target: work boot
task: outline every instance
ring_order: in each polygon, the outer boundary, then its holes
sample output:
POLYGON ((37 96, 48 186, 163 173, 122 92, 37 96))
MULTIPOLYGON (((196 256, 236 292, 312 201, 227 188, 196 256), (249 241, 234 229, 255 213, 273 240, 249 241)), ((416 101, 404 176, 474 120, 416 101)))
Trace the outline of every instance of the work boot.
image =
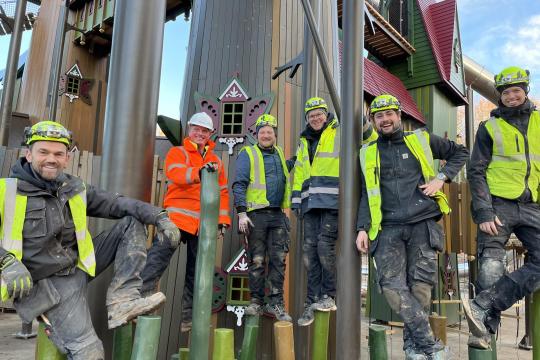
POLYGON ((312 306, 312 304, 306 304, 304 308, 304 311, 301 317, 297 321, 299 326, 307 326, 313 323, 314 319, 314 314, 312 306))
POLYGON ((192 320, 190 319, 183 319, 181 323, 181 332, 188 332, 191 330, 192 326, 192 320))
POLYGON ((477 337, 483 337, 488 336, 488 332, 484 322, 486 318, 488 310, 483 309, 483 308, 476 304, 474 300, 466 300, 462 299, 462 303, 464 312, 467 319, 468 324, 470 332, 477 337))
POLYGON ((246 309, 245 308, 244 315, 251 316, 257 316, 262 315, 262 306, 259 302, 255 301, 252 300, 252 301, 246 309))
POLYGON ((267 303, 264 307, 264 312, 272 315, 279 321, 293 322, 292 321, 292 317, 285 311, 284 306, 282 303, 277 303, 272 305, 268 304, 267 303))
POLYGON ((122 325, 126 324, 131 320, 140 315, 143 315, 153 311, 165 302, 166 298, 164 294, 160 292, 158 292, 148 297, 140 298, 114 304, 108 306, 108 328, 113 329, 122 325))
POLYGON ((409 347, 405 349, 405 359, 408 360, 428 360, 428 357, 422 352, 418 351, 413 347, 409 347))
POLYGON ((468 346, 481 349, 489 349, 490 347, 491 336, 488 336, 478 337, 474 335, 470 334, 468 341, 468 346))
POLYGON ((333 298, 327 295, 323 295, 320 300, 312 304, 313 310, 316 310, 325 312, 332 311, 336 311, 337 307, 333 298))

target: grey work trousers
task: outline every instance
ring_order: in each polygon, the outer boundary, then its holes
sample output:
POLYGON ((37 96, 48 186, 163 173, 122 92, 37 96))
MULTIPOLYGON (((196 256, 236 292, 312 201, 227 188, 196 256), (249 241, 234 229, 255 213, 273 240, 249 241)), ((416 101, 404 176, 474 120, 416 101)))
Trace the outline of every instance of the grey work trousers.
MULTIPOLYGON (((49 331, 51 340, 61 352, 67 354, 69 360, 104 360, 103 346, 93 327, 87 300, 87 286, 89 279, 88 275, 77 267, 67 275, 54 275, 36 283, 29 296, 15 300, 14 305, 19 314, 24 321, 30 321, 42 314, 46 317, 50 324, 49 331)), ((139 298, 139 292, 142 282, 140 274, 146 262, 146 229, 144 225, 132 217, 126 217, 118 221, 111 229, 100 234, 93 239, 96 262, 96 277, 114 262, 114 275, 107 292, 106 304, 110 305, 139 298)))

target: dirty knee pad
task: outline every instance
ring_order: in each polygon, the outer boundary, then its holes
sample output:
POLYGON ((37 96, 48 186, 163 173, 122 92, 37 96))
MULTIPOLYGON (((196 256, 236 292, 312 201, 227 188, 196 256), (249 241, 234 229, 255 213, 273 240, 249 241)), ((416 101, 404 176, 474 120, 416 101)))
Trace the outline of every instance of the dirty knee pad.
POLYGON ((494 284, 504 275, 506 271, 504 263, 504 258, 499 258, 485 257, 480 260, 480 264, 478 272, 478 287, 482 290, 488 289, 490 287, 494 284))
POLYGON ((418 301, 423 308, 428 308, 426 307, 430 306, 431 301, 432 287, 431 285, 425 283, 419 282, 420 283, 416 283, 411 287, 411 291, 413 295, 418 301))
POLYGON ((395 312, 399 313, 401 305, 401 298, 399 293, 395 290, 382 287, 382 291, 389 305, 395 312))

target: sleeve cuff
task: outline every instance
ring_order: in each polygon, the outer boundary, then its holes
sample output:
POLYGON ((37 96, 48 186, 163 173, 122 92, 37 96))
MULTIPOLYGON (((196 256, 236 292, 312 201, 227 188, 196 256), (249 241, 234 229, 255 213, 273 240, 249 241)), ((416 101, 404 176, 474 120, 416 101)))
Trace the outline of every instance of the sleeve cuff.
POLYGON ((480 224, 485 222, 494 221, 495 217, 495 213, 494 213, 493 209, 480 209, 476 211, 473 211, 472 214, 473 220, 476 224, 480 224))
POLYGON ((245 206, 237 206, 236 208, 238 213, 245 212, 247 211, 247 207, 245 206))

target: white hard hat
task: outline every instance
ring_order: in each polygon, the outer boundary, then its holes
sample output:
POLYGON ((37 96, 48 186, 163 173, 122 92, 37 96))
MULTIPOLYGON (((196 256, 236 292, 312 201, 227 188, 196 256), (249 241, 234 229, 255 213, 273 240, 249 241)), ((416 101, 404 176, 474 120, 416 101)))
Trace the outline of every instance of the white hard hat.
POLYGON ((200 112, 192 115, 189 121, 188 120, 188 125, 197 125, 208 129, 213 131, 214 129, 213 121, 212 120, 208 114, 204 112, 200 112))

